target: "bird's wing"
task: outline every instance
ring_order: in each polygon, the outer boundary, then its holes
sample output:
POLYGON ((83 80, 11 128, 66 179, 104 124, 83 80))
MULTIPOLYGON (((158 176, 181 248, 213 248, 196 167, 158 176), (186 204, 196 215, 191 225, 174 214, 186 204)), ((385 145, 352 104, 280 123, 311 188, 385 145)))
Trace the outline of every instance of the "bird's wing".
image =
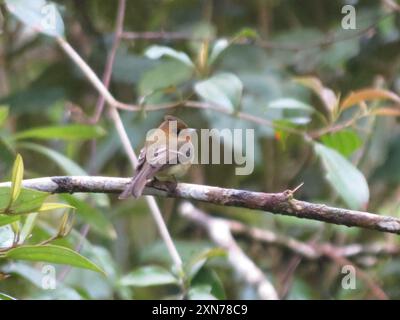
POLYGON ((138 163, 136 168, 136 172, 140 170, 144 163, 146 158, 146 149, 145 147, 141 149, 138 159, 138 163))
POLYGON ((128 185, 124 191, 119 197, 121 199, 127 198, 131 195, 136 198, 140 196, 142 193, 147 181, 155 176, 157 172, 161 171, 174 164, 175 164, 178 156, 178 152, 168 152, 168 149, 164 146, 160 146, 159 148, 155 147, 152 159, 147 159, 147 149, 145 148, 142 149, 138 159, 138 165, 134 175, 131 181, 128 185))

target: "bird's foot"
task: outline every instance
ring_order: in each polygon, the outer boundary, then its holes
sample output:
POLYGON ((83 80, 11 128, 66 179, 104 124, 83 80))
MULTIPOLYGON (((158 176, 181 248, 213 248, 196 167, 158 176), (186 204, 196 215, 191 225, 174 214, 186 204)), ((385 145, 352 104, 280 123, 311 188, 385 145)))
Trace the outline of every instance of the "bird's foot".
POLYGON ((173 181, 161 181, 154 177, 150 182, 148 185, 153 188, 164 191, 168 193, 172 193, 176 190, 177 186, 177 182, 176 179, 173 181))

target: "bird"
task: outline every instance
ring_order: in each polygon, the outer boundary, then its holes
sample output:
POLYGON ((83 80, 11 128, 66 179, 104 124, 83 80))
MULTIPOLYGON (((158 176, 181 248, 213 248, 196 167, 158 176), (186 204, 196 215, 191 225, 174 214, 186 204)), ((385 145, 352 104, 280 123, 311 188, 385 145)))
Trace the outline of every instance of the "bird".
POLYGON ((140 152, 135 173, 131 180, 119 197, 119 199, 126 199, 133 195, 135 199, 141 196, 145 187, 147 182, 151 179, 161 181, 168 181, 173 183, 166 185, 176 187, 176 179, 182 176, 187 172, 193 161, 194 151, 194 147, 192 141, 192 135, 196 129, 189 128, 185 122, 174 116, 166 115, 163 121, 158 128, 149 132, 143 147, 140 152))

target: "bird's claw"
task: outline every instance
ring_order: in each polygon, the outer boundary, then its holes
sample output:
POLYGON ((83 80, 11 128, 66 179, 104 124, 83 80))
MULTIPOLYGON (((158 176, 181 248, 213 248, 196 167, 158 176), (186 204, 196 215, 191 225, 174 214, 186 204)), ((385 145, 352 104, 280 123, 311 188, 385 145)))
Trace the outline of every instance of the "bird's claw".
POLYGON ((153 178, 149 184, 149 186, 150 186, 156 189, 164 191, 168 193, 172 193, 176 190, 177 186, 177 182, 176 180, 172 181, 161 181, 156 178, 153 178))

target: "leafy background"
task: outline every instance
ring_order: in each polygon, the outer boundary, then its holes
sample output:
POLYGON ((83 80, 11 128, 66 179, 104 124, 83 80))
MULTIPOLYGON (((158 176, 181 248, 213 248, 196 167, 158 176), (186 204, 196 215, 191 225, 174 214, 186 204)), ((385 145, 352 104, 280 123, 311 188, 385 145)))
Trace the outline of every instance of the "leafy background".
MULTIPOLYGON (((124 30, 137 32, 154 31, 160 36, 156 39, 122 39, 116 55, 110 90, 118 100, 143 106, 140 112, 120 112, 135 150, 139 150, 147 130, 156 126, 165 113, 177 115, 195 128, 255 128, 255 171, 249 176, 235 176, 235 165, 200 165, 193 167, 185 179, 190 182, 276 193, 305 183, 295 197, 309 201, 396 216, 400 215, 400 131, 399 127, 400 57, 399 7, 392 1, 356 1, 357 30, 341 29, 343 1, 228 0, 164 1, 127 0, 124 30), (160 111, 146 110, 146 106, 181 101, 186 99, 217 105, 222 111, 181 107, 160 111), (254 122, 238 117, 240 111, 261 120, 254 122), (180 37, 168 37, 168 31, 180 37)), ((99 76, 102 72, 112 43, 117 5, 117 1, 57 1, 58 18, 55 33, 39 34, 27 26, 35 26, 37 7, 29 7, 26 1, 0 1, 3 27, 0 42, 0 180, 14 182, 11 187, 0 189, 0 289, 1 297, 44 299, 141 299, 179 297, 182 289, 148 208, 143 200, 118 201, 115 195, 40 195, 20 188, 20 179, 58 175, 83 175, 130 176, 132 172, 106 109, 97 123, 92 122, 98 94, 79 70, 57 45, 53 37, 62 34, 99 76), (55 290, 43 290, 43 267, 50 263, 56 267, 57 285, 55 290), (17 235, 22 246, 9 250, 17 235)), ((365 254, 351 260, 367 276, 359 279, 355 290, 343 290, 341 267, 336 260, 325 257, 314 260, 301 259, 288 248, 262 243, 245 236, 237 237, 238 243, 287 299, 351 299, 376 297, 368 284, 371 280, 390 298, 399 299, 400 261, 398 236, 299 219, 256 213, 243 209, 195 204, 210 214, 236 220, 300 240, 338 245, 357 244, 387 244, 396 249, 389 254, 365 254)), ((223 251, 213 244, 203 229, 178 215, 178 200, 159 198, 158 203, 190 276, 186 287, 188 298, 257 298, 257 292, 234 273, 223 251)), ((45 1, 32 1, 42 6, 45 1)))

